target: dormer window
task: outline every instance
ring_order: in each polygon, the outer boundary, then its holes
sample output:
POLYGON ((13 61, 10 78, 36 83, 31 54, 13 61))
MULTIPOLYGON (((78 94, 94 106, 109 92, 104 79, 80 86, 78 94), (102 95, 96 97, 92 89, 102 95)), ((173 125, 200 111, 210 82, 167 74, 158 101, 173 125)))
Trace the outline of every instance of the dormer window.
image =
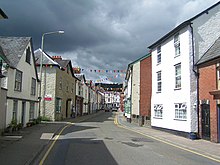
POLYGON ((29 46, 26 50, 26 62, 30 64, 31 58, 31 53, 30 48, 29 46))

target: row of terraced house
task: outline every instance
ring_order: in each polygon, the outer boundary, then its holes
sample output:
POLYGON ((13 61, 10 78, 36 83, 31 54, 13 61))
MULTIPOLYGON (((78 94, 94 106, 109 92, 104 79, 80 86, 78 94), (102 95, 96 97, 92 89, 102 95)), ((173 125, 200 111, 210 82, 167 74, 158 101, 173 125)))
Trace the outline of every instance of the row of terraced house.
MULTIPOLYGON (((94 86, 89 80, 86 80, 84 74, 75 74, 75 70, 70 60, 64 59, 60 56, 51 56, 40 49, 34 51, 31 37, 2 37, 0 39, 0 82, 1 86, 0 95, 0 129, 2 133, 6 128, 11 126, 11 124, 16 124, 22 127, 26 127, 28 123, 32 122, 40 117, 52 121, 75 117, 97 112, 104 104, 104 95, 102 89, 94 86)), ((0 18, 7 18, 4 12, 0 9, 0 18)))
POLYGON ((212 6, 193 17, 178 25, 172 30, 155 42, 148 46, 150 53, 134 61, 128 65, 126 77, 126 82, 124 86, 124 99, 125 115, 128 121, 139 123, 141 125, 147 125, 157 129, 166 131, 183 136, 193 138, 196 136, 203 139, 207 139, 213 142, 220 142, 220 66, 220 1, 212 6))
POLYGON ((96 88, 90 82, 87 82, 83 74, 75 74, 70 60, 64 59, 60 56, 51 56, 40 49, 33 51, 32 40, 30 37, 0 37, 1 63, 1 114, 2 119, 1 122, 1 129, 3 129, 9 125, 12 121, 16 121, 16 123, 21 123, 23 127, 32 120, 36 119, 40 116, 45 119, 53 121, 62 120, 66 118, 81 116, 87 114, 93 113, 100 109, 100 108, 104 102, 104 96, 102 92, 96 88), (39 80, 40 74, 40 66, 42 66, 42 72, 41 81, 39 80), (42 55, 42 65, 40 63, 40 58, 42 55))

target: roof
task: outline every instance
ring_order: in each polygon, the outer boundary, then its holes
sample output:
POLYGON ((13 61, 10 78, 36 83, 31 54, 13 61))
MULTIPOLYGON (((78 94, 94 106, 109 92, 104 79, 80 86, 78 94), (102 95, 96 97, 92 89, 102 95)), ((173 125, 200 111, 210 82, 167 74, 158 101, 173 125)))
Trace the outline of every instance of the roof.
POLYGON ((0 9, 0 19, 8 19, 7 15, 5 14, 1 8, 0 9))
POLYGON ((56 62, 63 68, 67 67, 68 65, 71 61, 72 60, 66 60, 58 59, 54 59, 55 63, 56 62))
POLYGON ((191 24, 191 22, 199 17, 204 14, 208 13, 208 11, 220 4, 220 1, 218 2, 207 9, 203 11, 195 16, 189 19, 182 23, 178 26, 172 30, 164 36, 151 45, 147 47, 150 49, 152 49, 156 47, 165 41, 179 31, 187 26, 191 24))
POLYGON ((220 36, 208 50, 207 50, 196 64, 197 65, 201 65, 205 63, 215 62, 217 60, 219 63, 220 59, 220 36))
POLYGON ((5 62, 9 64, 10 63, 6 56, 5 55, 1 46, 0 47, 0 58, 4 60, 5 62))
POLYGON ((0 37, 0 46, 1 46, 6 58, 7 58, 9 62, 9 66, 12 67, 16 68, 20 60, 20 59, 24 53, 29 42, 31 42, 31 37, 0 37))
POLYGON ((147 58, 151 56, 151 53, 149 53, 145 55, 130 63, 128 65, 126 74, 125 79, 127 79, 128 73, 129 68, 134 65, 134 64, 147 58))
POLYGON ((78 79, 82 81, 83 79, 83 82, 86 82, 85 75, 83 74, 74 74, 78 79))
POLYGON ((40 64, 41 52, 42 54, 42 64, 45 65, 53 65, 60 66, 57 62, 52 59, 47 53, 43 52, 42 51, 40 48, 34 51, 36 62, 37 66, 38 65, 40 64))

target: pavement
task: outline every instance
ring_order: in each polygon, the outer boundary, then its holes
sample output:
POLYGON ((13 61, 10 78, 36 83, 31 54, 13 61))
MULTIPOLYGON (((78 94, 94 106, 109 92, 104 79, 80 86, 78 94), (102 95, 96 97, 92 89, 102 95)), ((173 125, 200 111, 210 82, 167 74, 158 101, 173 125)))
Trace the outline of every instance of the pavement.
MULTIPOLYGON (((44 150, 48 147, 52 140, 55 135, 59 134, 60 130, 66 125, 72 123, 77 123, 95 117, 100 114, 107 112, 99 111, 99 112, 92 114, 76 118, 68 119, 64 121, 60 122, 46 122, 29 127, 24 128, 12 134, 5 135, 0 137, 0 156, 1 164, 6 165, 26 165, 33 164, 36 159, 41 153, 44 150)), ((200 139, 198 140, 193 140, 182 137, 165 132, 153 129, 150 127, 141 127, 133 123, 128 123, 122 113, 118 112, 116 116, 117 122, 115 122, 118 126, 123 128, 137 133, 147 137, 167 144, 198 155, 214 160, 220 163, 220 143, 212 143, 212 142, 200 139)))
POLYGON ((207 158, 216 161, 220 163, 220 143, 215 143, 205 140, 201 139, 191 140, 191 139, 176 135, 166 132, 154 129, 149 126, 145 126, 141 127, 134 123, 129 123, 123 115, 123 114, 119 112, 118 115, 117 122, 120 128, 121 127, 127 129, 153 139, 163 143, 165 143, 174 147, 193 153, 207 158))

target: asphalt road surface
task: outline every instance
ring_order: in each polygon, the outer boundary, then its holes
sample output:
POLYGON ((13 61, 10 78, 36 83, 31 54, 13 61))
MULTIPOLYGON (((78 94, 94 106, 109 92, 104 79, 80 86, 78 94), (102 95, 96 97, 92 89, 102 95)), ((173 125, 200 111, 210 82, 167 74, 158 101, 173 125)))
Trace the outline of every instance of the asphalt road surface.
POLYGON ((51 144, 39 159, 41 160, 41 164, 50 165, 124 165, 217 165, 218 163, 195 154, 182 150, 136 133, 117 126, 114 122, 115 112, 104 112, 95 117, 82 122, 71 125, 64 128, 58 139, 51 144))

